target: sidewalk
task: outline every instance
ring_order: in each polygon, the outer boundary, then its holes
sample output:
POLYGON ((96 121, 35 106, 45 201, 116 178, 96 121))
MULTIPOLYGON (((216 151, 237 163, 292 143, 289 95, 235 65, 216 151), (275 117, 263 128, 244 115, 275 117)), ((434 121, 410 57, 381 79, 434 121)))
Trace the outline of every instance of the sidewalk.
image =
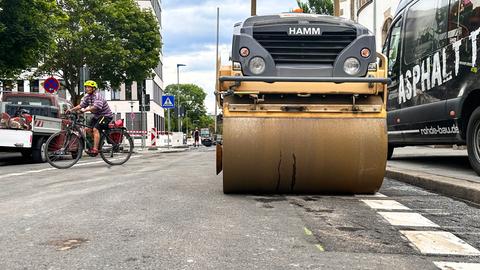
POLYGON ((450 148, 412 147, 396 148, 392 160, 388 161, 386 177, 415 185, 421 187, 446 195, 466 200, 480 204, 480 178, 470 167, 467 154, 467 150, 457 150, 450 148))

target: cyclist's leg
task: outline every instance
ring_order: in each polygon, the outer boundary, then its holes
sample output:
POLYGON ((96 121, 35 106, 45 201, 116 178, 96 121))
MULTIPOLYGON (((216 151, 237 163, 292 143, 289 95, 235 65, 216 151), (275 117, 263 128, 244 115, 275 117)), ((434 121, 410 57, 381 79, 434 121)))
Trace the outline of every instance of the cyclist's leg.
POLYGON ((93 149, 98 150, 98 147, 100 139, 100 133, 98 128, 94 127, 93 130, 93 136, 94 140, 93 149))

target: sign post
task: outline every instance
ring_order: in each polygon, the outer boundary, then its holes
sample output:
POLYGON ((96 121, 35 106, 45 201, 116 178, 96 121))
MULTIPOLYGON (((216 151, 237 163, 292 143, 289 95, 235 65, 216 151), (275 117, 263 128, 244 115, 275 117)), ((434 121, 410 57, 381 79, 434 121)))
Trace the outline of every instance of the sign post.
POLYGON ((175 100, 174 96, 170 95, 164 95, 166 96, 162 96, 162 107, 167 110, 168 118, 168 124, 167 143, 169 149, 170 147, 170 109, 175 108, 175 100))

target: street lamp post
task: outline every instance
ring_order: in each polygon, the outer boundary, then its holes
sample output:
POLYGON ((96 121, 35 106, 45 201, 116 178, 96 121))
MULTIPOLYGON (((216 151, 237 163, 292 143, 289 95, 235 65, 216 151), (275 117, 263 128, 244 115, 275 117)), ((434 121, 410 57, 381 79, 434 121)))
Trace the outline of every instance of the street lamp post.
POLYGON ((131 122, 131 131, 133 131, 134 127, 134 118, 133 114, 134 116, 133 109, 134 105, 134 101, 130 101, 129 104, 130 102, 131 110, 130 118, 131 122))
POLYGON ((177 113, 178 127, 178 131, 181 132, 181 110, 180 95, 180 91, 179 74, 179 68, 182 67, 187 66, 184 64, 177 64, 177 88, 178 98, 177 96, 178 102, 177 113))

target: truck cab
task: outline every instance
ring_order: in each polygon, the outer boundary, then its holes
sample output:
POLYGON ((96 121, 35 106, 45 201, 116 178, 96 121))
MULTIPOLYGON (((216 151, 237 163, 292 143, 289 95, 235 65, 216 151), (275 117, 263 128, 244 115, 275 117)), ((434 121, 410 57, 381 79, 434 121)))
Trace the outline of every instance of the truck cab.
POLYGON ((31 158, 35 162, 44 162, 43 147, 48 137, 62 129, 63 123, 61 117, 67 110, 73 107, 71 103, 67 100, 51 94, 35 93, 3 92, 0 99, 0 114, 2 117, 0 124, 0 151, 9 152, 19 152, 26 158, 31 158), (23 122, 22 118, 24 114, 28 116, 31 122, 27 125, 17 125, 18 121, 23 122))

